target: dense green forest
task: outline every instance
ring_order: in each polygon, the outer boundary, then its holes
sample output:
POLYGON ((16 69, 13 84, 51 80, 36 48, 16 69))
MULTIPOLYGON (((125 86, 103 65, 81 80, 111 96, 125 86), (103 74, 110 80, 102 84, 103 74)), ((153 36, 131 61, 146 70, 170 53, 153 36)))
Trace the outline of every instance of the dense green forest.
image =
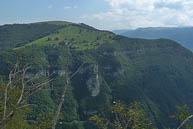
MULTIPOLYGON (((25 78, 28 79, 35 77, 39 77, 34 83, 44 82, 47 79, 53 80, 48 83, 40 90, 32 96, 26 99, 25 103, 35 105, 25 109, 23 116, 19 116, 16 129, 25 128, 36 128, 36 125, 41 125, 41 129, 50 127, 44 127, 53 121, 52 119, 55 114, 61 98, 62 92, 65 87, 66 77, 73 77, 68 81, 69 86, 66 92, 60 116, 56 126, 57 129, 93 129, 98 128, 93 122, 89 121, 90 117, 106 112, 110 116, 108 110, 114 102, 120 101, 128 105, 137 101, 142 105, 140 108, 147 113, 148 118, 152 120, 152 125, 160 129, 166 128, 175 128, 179 123, 169 117, 176 112, 176 106, 189 105, 192 112, 193 108, 193 56, 192 52, 183 47, 176 42, 171 40, 161 39, 150 40, 130 38, 117 35, 111 32, 98 30, 85 24, 76 24, 68 22, 44 22, 29 24, 20 24, 0 26, 0 73, 3 84, 7 84, 10 71, 18 61, 23 68, 26 64, 32 67, 26 73, 25 78), (18 121, 25 119, 24 123, 18 121), (72 73, 76 73, 74 77, 72 73)), ((3 100, 3 90, 1 90, 0 99, 3 100)), ((25 83, 29 88, 32 84, 25 83)), ((3 108, 1 105, 0 112, 3 108)), ((18 96, 16 91, 15 95, 18 96)))

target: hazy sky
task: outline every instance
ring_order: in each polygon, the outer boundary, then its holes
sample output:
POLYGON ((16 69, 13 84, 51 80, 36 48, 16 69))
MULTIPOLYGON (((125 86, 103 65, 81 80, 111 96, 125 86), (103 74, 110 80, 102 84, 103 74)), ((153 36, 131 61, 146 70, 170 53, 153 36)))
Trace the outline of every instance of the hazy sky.
POLYGON ((100 29, 112 30, 117 29, 131 29, 141 27, 169 26, 193 26, 193 0, 0 0, 0 24, 19 23, 27 23, 40 21, 61 20, 69 21, 78 23, 81 22, 85 23, 100 29))

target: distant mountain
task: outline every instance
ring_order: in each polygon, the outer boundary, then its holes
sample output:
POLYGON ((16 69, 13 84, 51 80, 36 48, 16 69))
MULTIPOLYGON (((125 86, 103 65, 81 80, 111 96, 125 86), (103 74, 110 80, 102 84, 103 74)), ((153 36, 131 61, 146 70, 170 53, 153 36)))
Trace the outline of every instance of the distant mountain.
POLYGON ((180 27, 176 28, 170 27, 151 27, 147 28, 141 28, 134 30, 124 30, 112 31, 115 32, 117 34, 123 35, 128 37, 131 38, 135 38, 152 39, 156 39, 161 38, 170 39, 176 41, 185 47, 193 51, 193 27, 180 27))
POLYGON ((78 69, 80 65, 84 62, 85 64, 78 74, 71 80, 69 89, 67 92, 59 123, 57 125, 57 129, 95 129, 92 124, 88 120, 89 117, 101 111, 101 108, 106 109, 114 101, 120 100, 126 103, 137 101, 141 102, 156 126, 160 129, 167 127, 175 127, 175 123, 171 120, 170 116, 174 113, 176 105, 182 105, 187 104, 193 107, 193 53, 180 45, 174 41, 165 39, 148 40, 142 39, 129 38, 115 34, 111 32, 98 30, 85 24, 77 24, 65 22, 44 22, 40 23, 17 25, 10 25, 0 26, 0 75, 6 76, 13 63, 17 58, 17 53, 19 53, 24 64, 31 63, 33 70, 28 73, 31 77, 34 73, 38 72, 45 76, 52 75, 53 81, 45 88, 48 90, 43 90, 38 93, 28 100, 28 102, 37 105, 33 107, 33 114, 30 115, 30 119, 34 120, 40 112, 44 114, 51 112, 54 113, 60 100, 61 92, 65 84, 64 79, 65 74, 70 74, 78 69), (68 71, 65 71, 67 62, 69 63, 68 71), (70 55, 68 52, 68 47, 70 50, 70 55))
POLYGON ((124 29, 126 30, 113 30, 112 32, 116 34, 121 34, 126 32, 130 30, 124 29))

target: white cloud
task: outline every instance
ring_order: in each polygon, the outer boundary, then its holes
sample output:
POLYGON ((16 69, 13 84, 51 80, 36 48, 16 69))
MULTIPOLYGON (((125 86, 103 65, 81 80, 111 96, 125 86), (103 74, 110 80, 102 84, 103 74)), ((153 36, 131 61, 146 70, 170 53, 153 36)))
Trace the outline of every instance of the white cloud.
POLYGON ((71 9, 71 6, 64 6, 64 8, 65 10, 70 9, 71 9))
POLYGON ((53 5, 49 4, 51 5, 48 5, 49 10, 50 9, 53 8, 53 5))
POLYGON ((76 6, 64 6, 64 10, 73 9, 79 8, 76 6))
POLYGON ((193 0, 105 0, 110 6, 111 7, 109 11, 90 15, 85 15, 84 18, 86 18, 90 21, 94 20, 97 21, 102 24, 105 28, 106 29, 116 29, 133 28, 144 27, 153 26, 151 27, 158 26, 186 26, 193 25, 193 0))

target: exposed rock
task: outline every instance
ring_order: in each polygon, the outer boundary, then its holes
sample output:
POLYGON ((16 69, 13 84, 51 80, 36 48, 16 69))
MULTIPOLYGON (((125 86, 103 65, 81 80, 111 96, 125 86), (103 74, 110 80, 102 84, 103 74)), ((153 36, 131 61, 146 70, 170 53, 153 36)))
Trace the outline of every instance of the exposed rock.
POLYGON ((88 80, 86 84, 87 84, 88 89, 91 93, 91 96, 95 97, 96 96, 100 93, 100 85, 101 81, 100 83, 101 80, 99 76, 99 74, 98 65, 94 65, 93 70, 94 73, 93 76, 91 76, 88 80))
POLYGON ((25 78, 29 78, 36 77, 37 78, 43 76, 49 76, 52 74, 56 74, 60 76, 64 75, 66 73, 65 70, 55 70, 51 72, 51 73, 50 75, 50 71, 48 70, 41 70, 41 71, 35 74, 36 73, 26 73, 25 78))

